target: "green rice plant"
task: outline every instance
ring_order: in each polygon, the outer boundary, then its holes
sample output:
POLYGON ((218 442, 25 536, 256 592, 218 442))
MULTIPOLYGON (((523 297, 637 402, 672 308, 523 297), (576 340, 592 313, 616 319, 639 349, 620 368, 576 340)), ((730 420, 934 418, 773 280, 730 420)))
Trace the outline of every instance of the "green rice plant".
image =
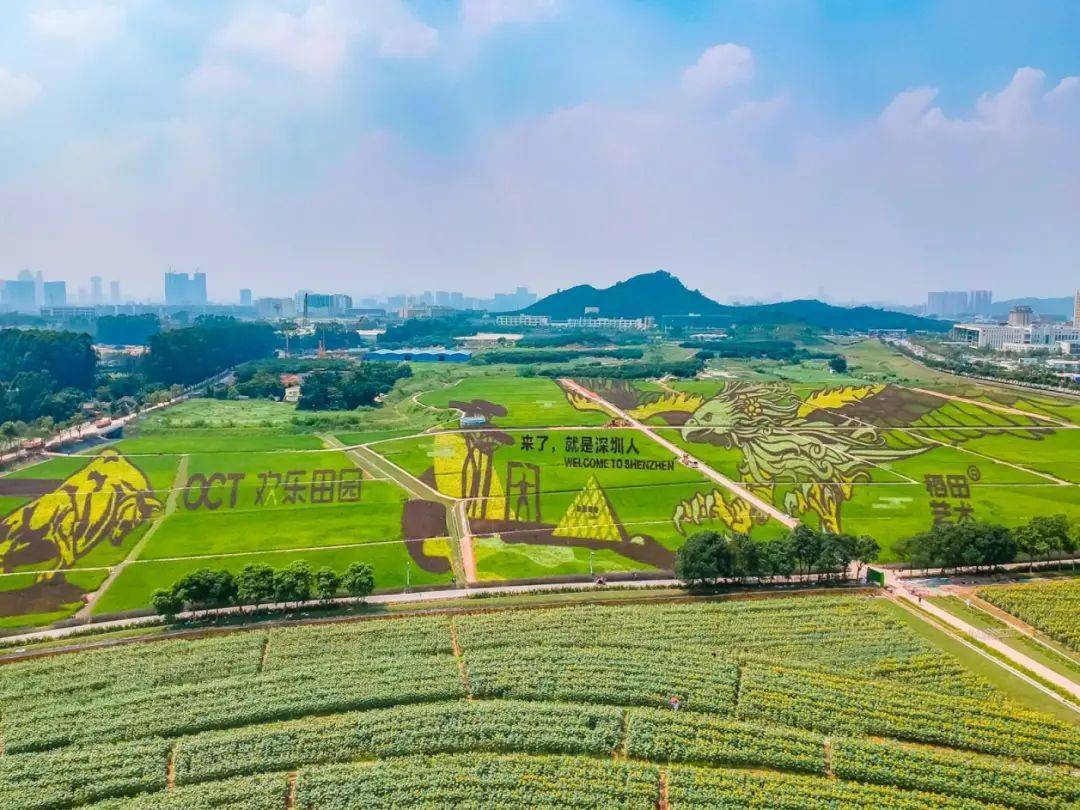
POLYGON ((1044 582, 1004 587, 991 586, 978 590, 978 596, 1022 620, 1064 644, 1074 651, 1080 652, 1080 578, 1054 582, 1044 582))
POLYGON ((691 712, 635 709, 628 712, 625 750, 629 756, 659 762, 687 762, 705 765, 765 766, 784 770, 826 774, 824 736, 800 730, 764 726, 718 718, 691 712))
POLYGON ((224 808, 231 810, 281 810, 285 805, 285 799, 289 788, 287 776, 283 772, 236 778, 223 781, 176 787, 172 791, 147 793, 127 798, 109 800, 86 806, 86 810, 217 810, 224 808))
POLYGON ((668 773, 667 786, 669 806, 680 808, 716 808, 720 810, 734 810, 742 808, 783 808, 787 809, 860 807, 887 810, 925 810, 929 808, 948 810, 985 810, 986 805, 966 799, 957 799, 938 794, 918 792, 877 785, 865 785, 820 777, 790 774, 770 774, 682 767, 672 767, 668 773))
POLYGON ((166 785, 166 767, 169 743, 159 738, 90 747, 73 746, 42 753, 6 755, 0 757, 0 807, 31 809, 62 808, 113 797, 119 797, 152 790, 163 790, 166 785))
POLYGON ((334 810, 372 810, 410 806, 439 807, 552 807, 654 808, 659 798, 658 770, 653 766, 603 759, 482 754, 462 756, 448 755, 400 758, 359 765, 323 766, 301 770, 297 783, 297 806, 334 810))
POLYGON ((832 768, 837 777, 859 782, 867 782, 928 791, 1021 808, 1059 808, 1080 804, 1080 777, 1064 769, 1029 764, 1019 761, 957 751, 923 748, 886 741, 881 742, 857 739, 840 739, 833 742, 831 757, 832 768))
POLYGON ((753 664, 743 668, 737 716, 742 719, 799 727, 821 732, 878 735, 1024 758, 1039 762, 1080 765, 1080 731, 1073 725, 1003 703, 995 705, 934 692, 906 688, 880 680, 838 676, 824 673, 753 664))
POLYGON ((152 736, 177 736, 212 729, 295 718, 307 715, 462 697, 462 685, 454 656, 415 656, 366 660, 358 658, 330 665, 324 660, 260 675, 228 678, 175 687, 152 689, 90 702, 76 700, 26 709, 18 707, 4 715, 5 745, 8 752, 42 750, 70 744, 129 740, 152 736))
POLYGON ((63 654, 0 666, 0 705, 7 711, 15 704, 54 703, 76 698, 83 701, 111 695, 235 676, 252 675, 257 671, 266 635, 260 632, 247 632, 194 640, 174 640, 143 644, 133 644, 75 654, 63 654))
POLYGON ((734 710, 738 668, 733 662, 694 650, 681 650, 649 655, 611 647, 578 648, 529 647, 494 649, 466 652, 465 657, 473 695, 477 697, 569 701, 657 707, 667 705, 670 696, 679 696, 686 708, 727 714, 734 710))
POLYGON ((174 761, 178 784, 270 770, 286 770, 309 764, 342 762, 354 759, 454 752, 585 753, 603 755, 613 752, 621 735, 622 709, 606 707, 493 701, 455 702, 411 705, 204 733, 178 741, 174 761))

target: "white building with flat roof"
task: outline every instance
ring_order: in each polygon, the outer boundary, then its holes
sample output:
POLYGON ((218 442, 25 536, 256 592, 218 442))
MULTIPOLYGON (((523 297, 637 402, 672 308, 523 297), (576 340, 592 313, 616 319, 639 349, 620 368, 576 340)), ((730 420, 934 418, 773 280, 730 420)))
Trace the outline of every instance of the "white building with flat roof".
POLYGON ((1067 323, 1057 322, 1038 322, 1023 326, 1003 324, 961 323, 955 325, 952 332, 952 338, 978 348, 989 348, 1001 351, 1028 351, 1040 348, 1046 348, 1053 352, 1060 352, 1063 344, 1070 344, 1080 341, 1080 328, 1067 323))

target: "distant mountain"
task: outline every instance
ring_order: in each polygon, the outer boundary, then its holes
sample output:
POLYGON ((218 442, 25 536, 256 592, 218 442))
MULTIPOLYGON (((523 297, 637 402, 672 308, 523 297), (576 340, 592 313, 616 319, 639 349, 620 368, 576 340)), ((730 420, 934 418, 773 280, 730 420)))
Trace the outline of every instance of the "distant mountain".
POLYGON ((527 314, 546 315, 556 320, 583 317, 586 307, 597 307, 601 317, 636 317, 652 316, 657 319, 681 320, 691 315, 699 316, 701 324, 773 324, 800 323, 822 329, 852 330, 893 329, 944 331, 952 327, 949 322, 867 307, 844 308, 832 306, 816 300, 797 300, 773 304, 748 306, 727 306, 710 299, 699 291, 688 289, 673 275, 663 270, 635 276, 604 289, 598 289, 590 285, 580 285, 549 295, 522 311, 527 314))
POLYGON ((1071 296, 1056 298, 1019 298, 992 302, 989 314, 996 317, 1006 317, 1010 309, 1016 306, 1030 306, 1037 315, 1060 317, 1071 319, 1073 315, 1073 300, 1071 296))

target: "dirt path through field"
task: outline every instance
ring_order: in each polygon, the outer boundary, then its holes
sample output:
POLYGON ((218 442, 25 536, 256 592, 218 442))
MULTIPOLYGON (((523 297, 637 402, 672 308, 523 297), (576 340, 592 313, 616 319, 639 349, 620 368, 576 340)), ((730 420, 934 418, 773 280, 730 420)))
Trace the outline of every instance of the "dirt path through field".
POLYGON ((655 430, 633 418, 629 413, 619 408, 597 394, 568 378, 564 378, 559 381, 578 394, 598 404, 653 440, 678 458, 689 458, 694 464, 693 468, 699 471, 737 496, 790 529, 799 525, 800 521, 753 493, 745 487, 722 474, 677 445, 660 436, 655 430))

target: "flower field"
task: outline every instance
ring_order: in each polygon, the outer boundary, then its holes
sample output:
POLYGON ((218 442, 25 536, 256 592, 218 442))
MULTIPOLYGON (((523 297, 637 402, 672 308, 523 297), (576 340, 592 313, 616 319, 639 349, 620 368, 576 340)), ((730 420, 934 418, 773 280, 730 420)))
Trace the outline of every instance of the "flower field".
POLYGON ((1071 579, 1063 581, 1027 584, 1012 586, 993 586, 982 588, 977 592, 980 597, 1015 616, 1064 644, 1074 651, 1080 652, 1080 579, 1071 579))
POLYGON ((1080 727, 1022 707, 898 620, 883 601, 856 595, 700 603, 552 608, 393 618, 234 632, 195 640, 163 640, 0 665, 3 752, 0 756, 0 806, 25 808, 361 808, 468 805, 603 807, 984 807, 1065 808, 1080 802, 1080 727))

